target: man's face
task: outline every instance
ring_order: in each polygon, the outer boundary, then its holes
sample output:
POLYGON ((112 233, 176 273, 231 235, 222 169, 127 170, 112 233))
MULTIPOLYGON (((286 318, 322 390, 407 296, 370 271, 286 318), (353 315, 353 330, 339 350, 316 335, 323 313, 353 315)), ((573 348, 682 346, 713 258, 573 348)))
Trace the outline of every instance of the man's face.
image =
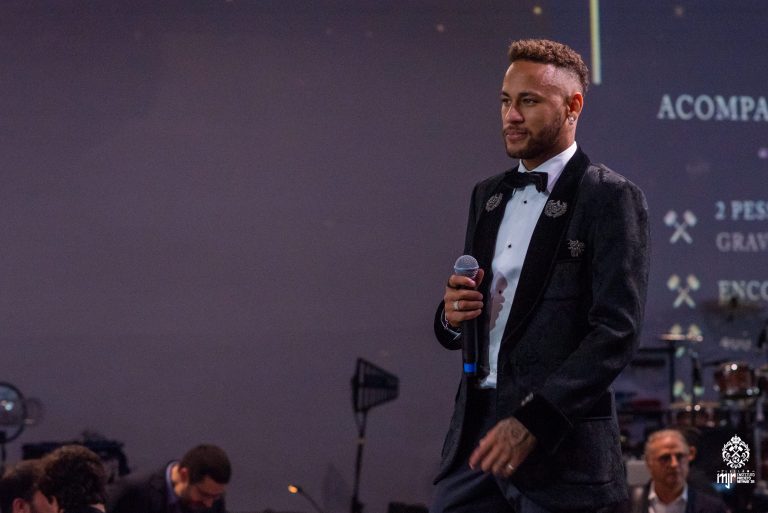
POLYGON ((182 504, 188 509, 197 511, 211 508, 215 502, 219 500, 223 495, 225 491, 226 485, 218 483, 206 475, 202 480, 194 484, 187 482, 181 491, 179 497, 182 504))
POLYGON ((13 513, 58 513, 58 507, 55 498, 50 501, 39 491, 35 491, 30 502, 20 498, 13 501, 13 513))
POLYGON ((693 457, 694 451, 677 435, 666 435, 653 440, 648 447, 646 458, 646 462, 655 485, 671 491, 681 490, 689 474, 689 462, 693 457))
POLYGON ((509 67, 504 77, 501 95, 501 113, 505 146, 509 156, 523 160, 527 168, 531 169, 563 151, 573 142, 574 128, 566 126, 569 109, 568 103, 574 93, 582 96, 574 90, 573 79, 565 72, 550 64, 545 64, 528 61, 515 61, 509 67))
POLYGON ((39 491, 36 491, 32 498, 31 505, 31 513, 58 513, 58 507, 56 499, 54 498, 49 501, 48 498, 39 491))

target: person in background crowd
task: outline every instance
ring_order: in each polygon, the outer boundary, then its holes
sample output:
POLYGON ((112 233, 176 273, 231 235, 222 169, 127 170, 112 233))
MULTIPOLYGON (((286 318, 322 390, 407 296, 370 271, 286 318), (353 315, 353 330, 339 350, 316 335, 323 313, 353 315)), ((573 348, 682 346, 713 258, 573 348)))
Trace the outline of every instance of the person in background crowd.
POLYGON ((224 450, 214 445, 203 444, 195 447, 187 452, 180 461, 173 461, 151 474, 125 478, 109 490, 108 513, 184 513, 199 512, 222 513, 226 512, 224 494, 231 477, 231 467, 229 459, 224 450))
POLYGON ((104 513, 106 496, 106 471, 99 456, 84 446, 74 444, 60 447, 50 453, 43 458, 43 474, 40 480, 39 487, 41 492, 50 499, 55 499, 61 513, 104 513))
POLYGON ((652 478, 646 486, 637 488, 632 494, 632 513, 724 513, 728 511, 722 500, 691 485, 688 481, 690 470, 690 462, 695 458, 696 449, 690 445, 682 433, 674 429, 664 429, 650 434, 645 445, 645 462, 652 478))
POLYGON ((50 500, 40 492, 38 485, 42 474, 42 462, 38 460, 25 460, 7 470, 0 479, 0 513, 58 513, 58 507, 55 499, 50 500))

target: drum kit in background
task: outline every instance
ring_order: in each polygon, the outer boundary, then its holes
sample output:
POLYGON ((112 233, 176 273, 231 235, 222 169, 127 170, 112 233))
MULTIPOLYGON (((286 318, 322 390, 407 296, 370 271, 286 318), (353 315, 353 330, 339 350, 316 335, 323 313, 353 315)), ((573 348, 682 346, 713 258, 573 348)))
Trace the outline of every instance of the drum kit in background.
MULTIPOLYGON (((768 476, 768 425, 765 420, 764 407, 768 398, 768 363, 756 367, 745 361, 734 361, 718 360, 701 364, 695 351, 687 350, 691 360, 693 393, 689 396, 689 400, 672 402, 669 407, 669 424, 681 428, 697 428, 700 433, 721 432, 730 436, 734 433, 739 433, 748 438, 755 457, 755 478, 757 482, 768 476), (714 380, 714 388, 719 396, 717 401, 700 400, 704 392, 702 384, 702 368, 711 370, 714 380)), ((691 341, 688 336, 667 334, 659 338, 668 342, 691 341)), ((713 447, 718 455, 721 448, 713 447)), ((702 342, 700 338, 694 342, 702 342)))
POLYGON ((715 367, 714 374, 715 389, 719 396, 719 401, 697 401, 695 393, 691 401, 677 401, 670 404, 671 421, 678 425, 709 427, 733 425, 743 428, 763 418, 757 418, 758 407, 762 406, 762 401, 768 394, 768 363, 755 370, 749 363, 741 361, 728 361, 709 364, 715 367))
MULTIPOLYGON (((703 361, 698 351, 706 347, 701 331, 691 324, 686 334, 675 326, 672 332, 659 335, 660 345, 641 347, 630 365, 629 377, 634 389, 616 391, 615 395, 629 485, 639 485, 647 482, 648 477, 643 455, 645 442, 652 431, 669 427, 679 429, 696 449, 696 456, 690 467, 690 479, 704 486, 711 485, 721 496, 733 511, 768 511, 768 421, 764 413, 768 408, 768 319, 764 319, 754 344, 749 340, 738 348, 744 351, 742 357, 703 361), (726 460, 725 448, 737 437, 749 447, 749 456, 737 486, 719 480, 732 467, 726 460), (658 394, 665 381, 668 387, 668 400, 664 401, 658 394), (680 370, 690 373, 690 380, 679 379, 680 370), (636 386, 638 382, 647 384, 648 389, 636 386), (665 370, 666 380, 658 372, 665 370)), ((737 315, 743 313, 747 307, 730 302, 725 321, 732 330, 737 315)), ((762 313, 749 306, 748 314, 762 313)))

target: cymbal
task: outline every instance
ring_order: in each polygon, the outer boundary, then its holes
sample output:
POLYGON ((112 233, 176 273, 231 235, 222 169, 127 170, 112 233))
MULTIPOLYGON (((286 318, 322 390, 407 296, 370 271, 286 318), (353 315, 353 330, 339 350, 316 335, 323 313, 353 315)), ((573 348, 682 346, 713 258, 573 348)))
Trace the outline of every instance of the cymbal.
POLYGON ((659 340, 670 342, 684 341, 699 342, 703 341, 703 337, 700 335, 693 335, 673 333, 666 333, 658 336, 659 340))
POLYGON ((669 404, 669 410, 690 410, 694 409, 698 410, 711 409, 717 409, 720 405, 720 403, 716 401, 701 401, 693 405, 691 403, 684 401, 677 401, 669 404))

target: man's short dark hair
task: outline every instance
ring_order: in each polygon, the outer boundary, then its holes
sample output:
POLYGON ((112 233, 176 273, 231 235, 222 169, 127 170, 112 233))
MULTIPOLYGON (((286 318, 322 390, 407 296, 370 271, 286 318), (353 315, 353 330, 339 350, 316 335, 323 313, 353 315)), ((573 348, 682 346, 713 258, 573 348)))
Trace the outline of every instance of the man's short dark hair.
POLYGON ((581 56, 571 48, 561 43, 544 39, 528 39, 513 41, 510 46, 508 52, 509 62, 524 60, 546 64, 551 64, 572 73, 578 80, 581 86, 583 95, 587 92, 589 71, 581 56))
POLYGON ((43 458, 43 475, 39 484, 40 491, 48 498, 55 497, 60 508, 65 511, 82 508, 95 504, 103 504, 106 499, 105 487, 106 479, 106 472, 98 455, 82 445, 67 445, 58 448, 43 458))
POLYGON ((0 511, 3 513, 12 513, 14 499, 19 498, 31 503, 34 493, 38 490, 38 483, 42 475, 42 466, 40 460, 27 460, 19 463, 5 472, 0 480, 0 511))
POLYGON ((189 473, 190 485, 203 481, 206 476, 210 477, 215 482, 221 484, 227 484, 231 476, 231 467, 229 459, 224 450, 217 446, 208 444, 201 444, 188 451, 183 457, 179 464, 179 468, 186 468, 189 473))

